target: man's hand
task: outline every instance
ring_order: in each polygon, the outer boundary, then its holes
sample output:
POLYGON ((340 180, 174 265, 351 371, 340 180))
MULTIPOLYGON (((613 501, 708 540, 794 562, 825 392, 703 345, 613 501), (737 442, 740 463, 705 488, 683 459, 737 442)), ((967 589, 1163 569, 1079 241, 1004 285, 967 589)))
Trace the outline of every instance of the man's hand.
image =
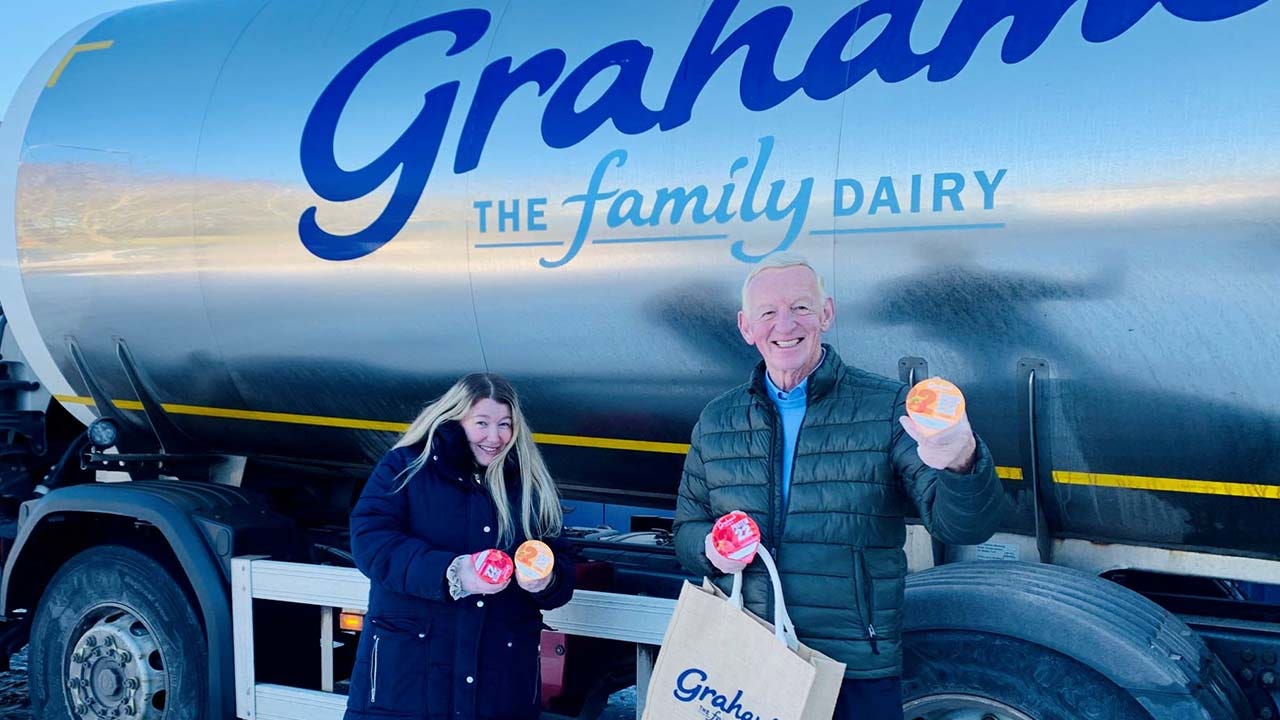
POLYGON ((494 594, 502 591, 509 585, 510 579, 498 584, 492 584, 482 579, 474 567, 474 563, 471 555, 462 555, 457 557, 454 562, 457 566, 458 578, 463 589, 467 594, 478 595, 494 594))
POLYGON ((709 532, 705 538, 704 548, 707 558, 716 569, 725 574, 733 574, 738 573, 747 567, 748 563, 740 561, 733 560, 723 556, 715 549, 712 537, 709 532))
POLYGON ((920 458, 924 463, 936 469, 944 469, 962 473, 971 473, 976 454, 976 441, 965 413, 956 424, 930 436, 911 417, 904 415, 899 418, 902 427, 918 444, 917 451, 920 458))
POLYGON ((526 591, 532 593, 540 592, 546 589, 551 583, 554 574, 550 573, 543 578, 535 579, 527 579, 517 570, 516 576, 519 586, 526 591))

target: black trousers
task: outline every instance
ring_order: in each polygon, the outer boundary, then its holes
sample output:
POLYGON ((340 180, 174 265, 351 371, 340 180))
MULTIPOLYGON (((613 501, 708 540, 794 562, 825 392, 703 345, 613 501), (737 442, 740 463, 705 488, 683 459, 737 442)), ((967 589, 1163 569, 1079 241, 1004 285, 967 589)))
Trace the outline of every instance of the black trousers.
POLYGON ((867 680, 847 679, 843 681, 832 720, 903 720, 903 704, 901 679, 897 677, 867 680))

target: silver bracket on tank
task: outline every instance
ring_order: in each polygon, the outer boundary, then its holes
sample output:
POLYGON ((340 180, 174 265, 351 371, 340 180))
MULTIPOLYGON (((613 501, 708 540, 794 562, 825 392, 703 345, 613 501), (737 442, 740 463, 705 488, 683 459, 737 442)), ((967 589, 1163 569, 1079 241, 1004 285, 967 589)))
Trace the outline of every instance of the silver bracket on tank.
POLYGON ((153 391, 151 385, 144 380, 124 339, 116 336, 115 341, 118 359, 143 409, 144 414, 156 438, 160 444, 162 452, 168 454, 189 454, 199 452, 193 441, 175 425, 153 391))
MULTIPOLYGON (((910 387, 929 377, 929 366, 927 360, 921 357, 913 356, 904 356, 898 362, 899 380, 910 387)), ((945 543, 935 538, 931 538, 932 546, 933 566, 941 566, 947 562, 948 551, 945 543)))
POLYGON ((899 380, 909 386, 914 386, 916 383, 929 377, 928 361, 923 358, 914 356, 905 356, 898 361, 899 380))
POLYGON ((1052 544, 1056 529, 1061 527, 1052 471, 1048 441, 1050 436, 1047 408, 1047 391, 1049 376, 1049 366, 1045 360, 1037 358, 1021 358, 1017 364, 1020 451, 1023 476, 1030 483, 1034 511, 1036 543, 1040 561, 1044 563, 1052 563, 1052 544))
POLYGON ((68 353, 80 376, 88 393, 93 400, 99 417, 115 420, 122 431, 135 438, 144 437, 151 434, 147 432, 147 427, 118 408, 90 371, 83 353, 74 337, 66 335, 65 342, 68 353))

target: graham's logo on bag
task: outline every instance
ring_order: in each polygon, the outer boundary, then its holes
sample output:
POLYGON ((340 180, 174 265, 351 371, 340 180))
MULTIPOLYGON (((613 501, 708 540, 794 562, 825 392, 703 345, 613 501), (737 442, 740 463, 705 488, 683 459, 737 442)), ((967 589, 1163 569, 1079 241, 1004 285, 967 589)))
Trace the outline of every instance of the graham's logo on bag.
POLYGON ((745 708, 742 703, 744 693, 742 689, 737 689, 731 697, 707 683, 709 676, 705 671, 695 667, 691 667, 681 672, 677 679, 673 695, 679 702, 696 704, 703 717, 709 720, 769 720, 769 716, 745 708))

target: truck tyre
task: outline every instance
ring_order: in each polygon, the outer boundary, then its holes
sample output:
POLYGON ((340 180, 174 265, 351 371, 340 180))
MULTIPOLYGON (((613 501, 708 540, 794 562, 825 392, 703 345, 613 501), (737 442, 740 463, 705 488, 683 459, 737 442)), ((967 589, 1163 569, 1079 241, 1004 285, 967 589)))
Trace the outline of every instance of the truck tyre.
POLYGON ((908 720, 965 720, 981 718, 995 720, 1150 720, 1150 716, 1127 692, 1093 670, 1048 648, 1002 636, 962 631, 937 631, 908 633, 904 638, 904 717, 908 720))
POLYGON ((33 619, 30 644, 29 675, 33 717, 55 720, 109 720, 115 718, 147 720, 197 720, 205 717, 207 655, 204 635, 194 609, 173 575, 151 558, 136 550, 117 546, 105 546, 88 549, 69 559, 48 584, 33 619))

